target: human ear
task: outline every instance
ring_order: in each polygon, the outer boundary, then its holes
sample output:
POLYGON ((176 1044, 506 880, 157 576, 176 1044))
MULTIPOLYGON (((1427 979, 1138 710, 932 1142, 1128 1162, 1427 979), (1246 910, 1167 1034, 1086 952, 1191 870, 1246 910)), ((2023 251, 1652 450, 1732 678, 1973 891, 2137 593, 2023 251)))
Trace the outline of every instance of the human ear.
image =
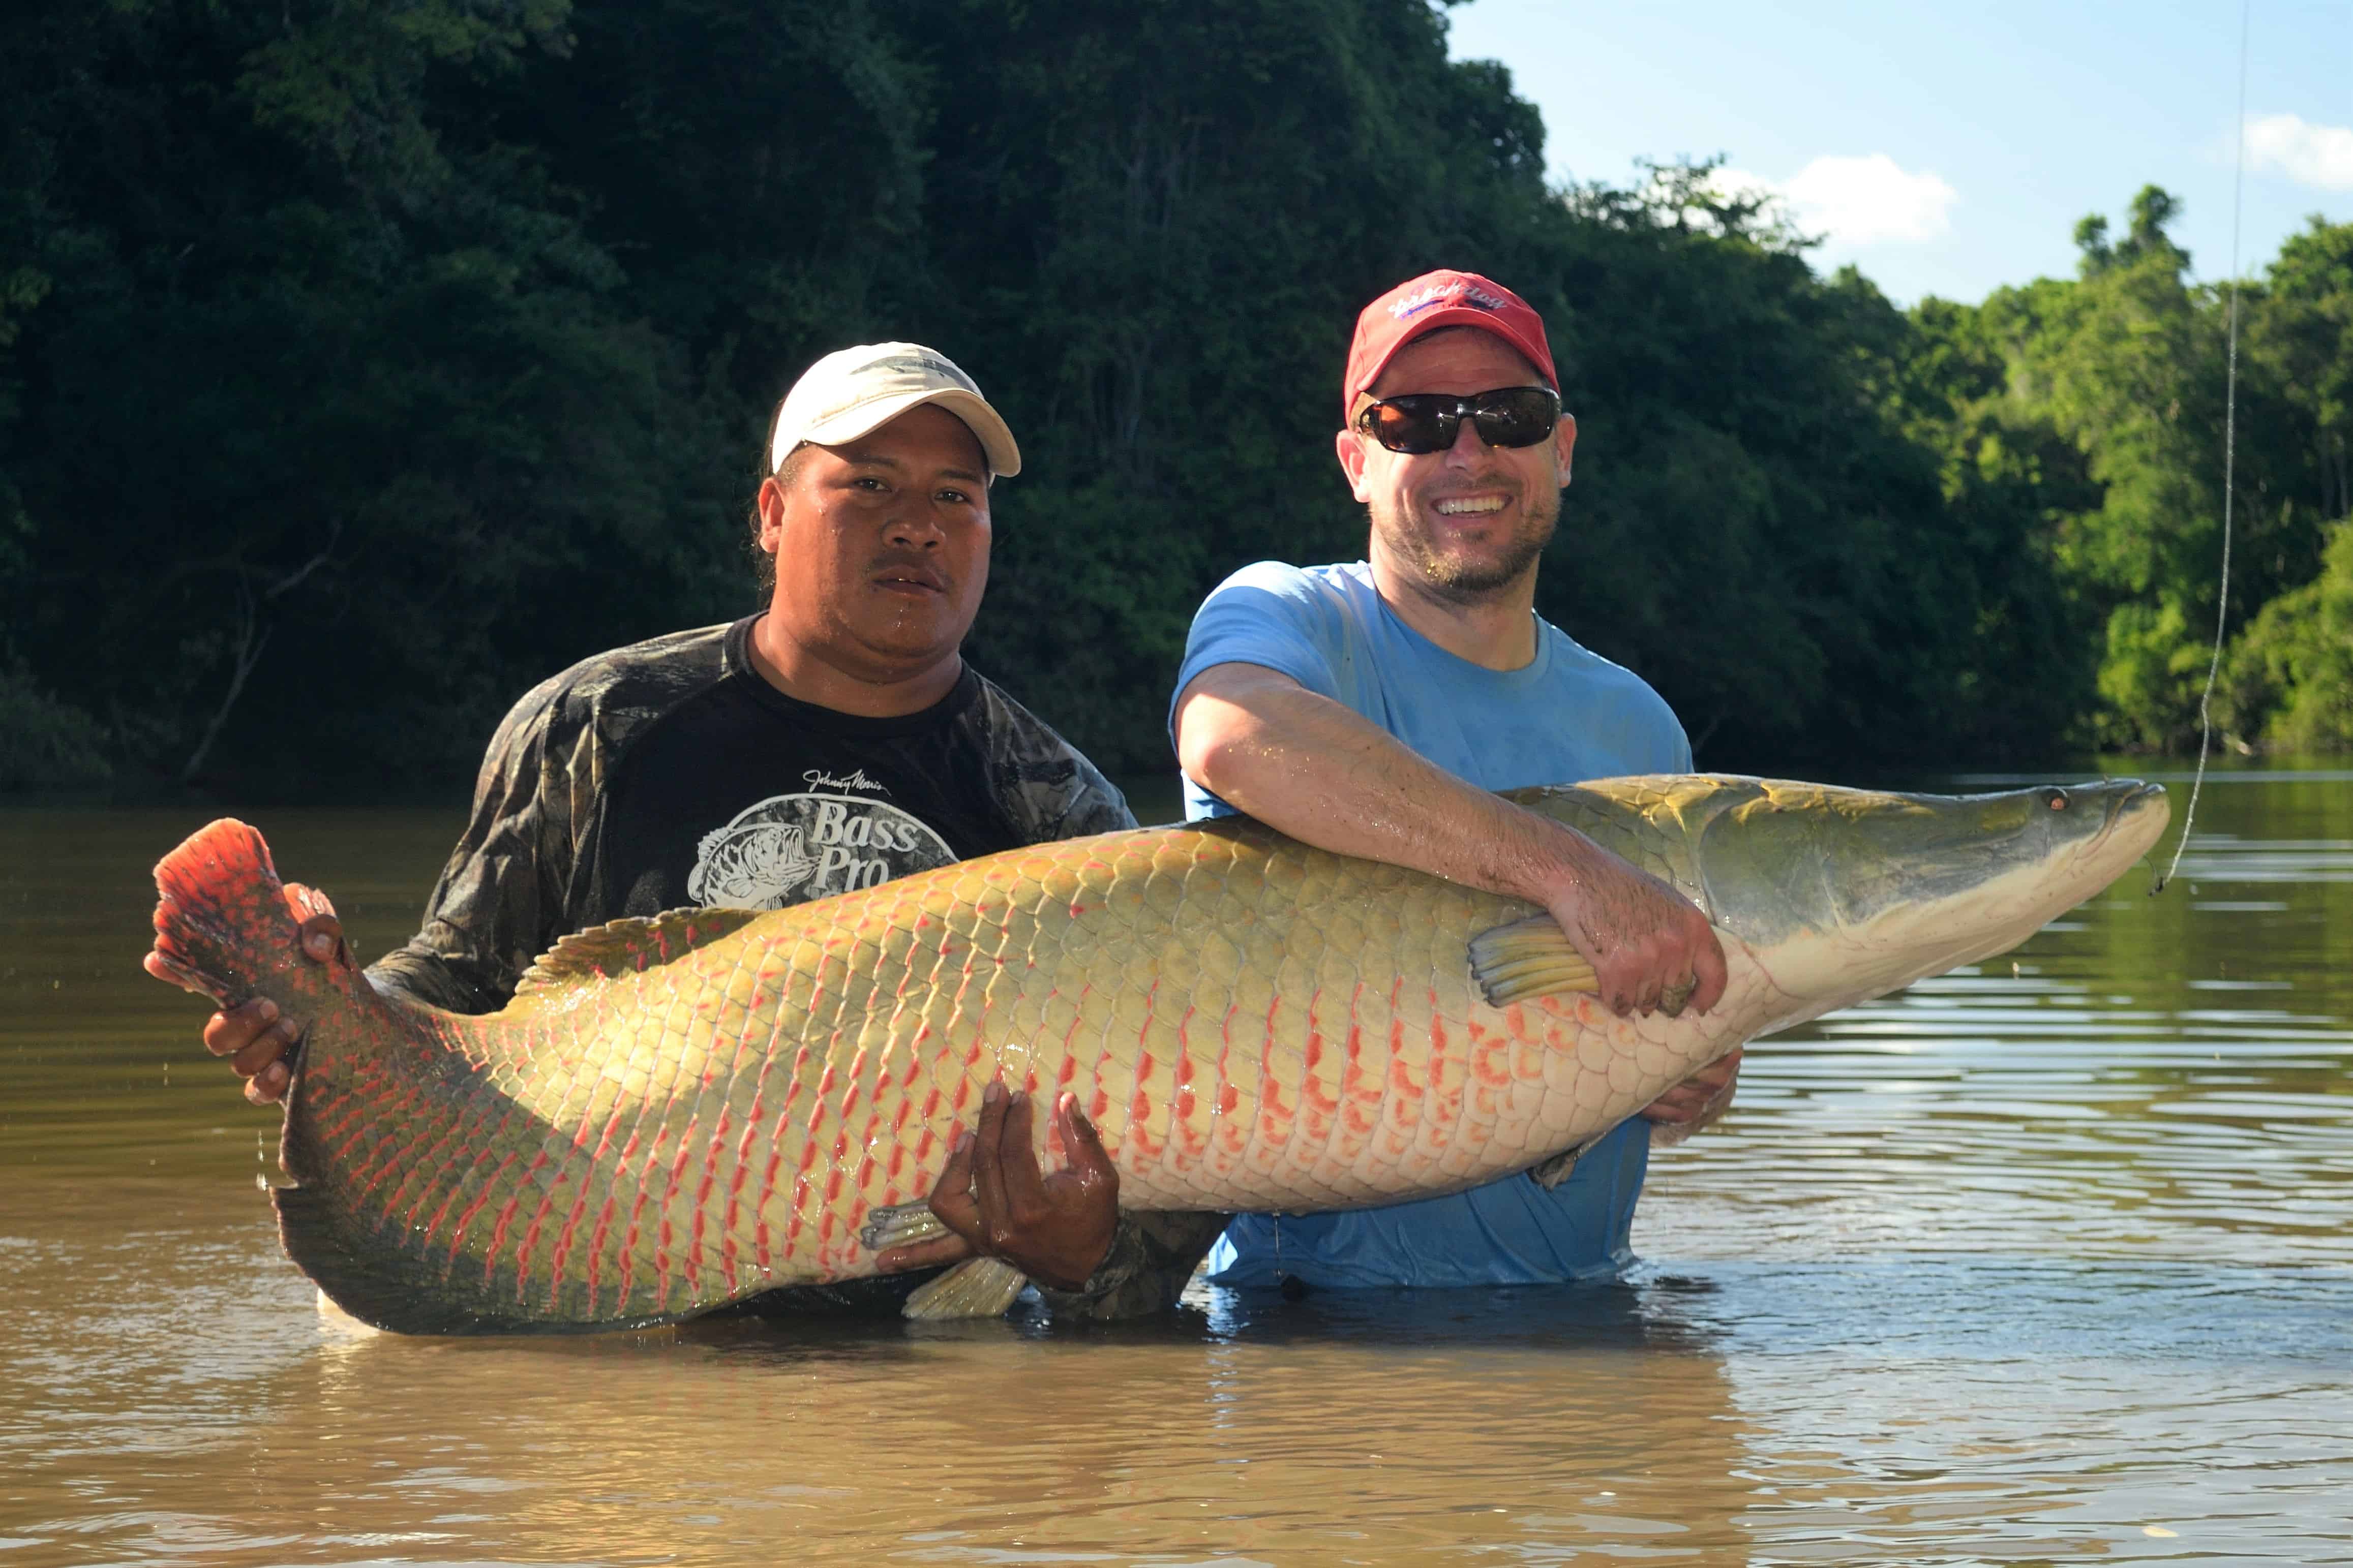
POLYGON ((763 480, 756 498, 756 507, 760 520, 759 546, 765 552, 774 555, 779 548, 786 499, 785 489, 777 478, 772 476, 763 480))
POLYGON ((1577 434, 1577 426, 1573 416, 1563 413, 1556 425, 1554 442, 1559 484, 1565 489, 1570 482, 1572 464, 1571 459, 1577 434))
POLYGON ((1355 500, 1360 504, 1369 504, 1371 499, 1366 485, 1366 474, 1369 460, 1361 437, 1356 432, 1345 428, 1335 433, 1335 453, 1348 480, 1355 500))

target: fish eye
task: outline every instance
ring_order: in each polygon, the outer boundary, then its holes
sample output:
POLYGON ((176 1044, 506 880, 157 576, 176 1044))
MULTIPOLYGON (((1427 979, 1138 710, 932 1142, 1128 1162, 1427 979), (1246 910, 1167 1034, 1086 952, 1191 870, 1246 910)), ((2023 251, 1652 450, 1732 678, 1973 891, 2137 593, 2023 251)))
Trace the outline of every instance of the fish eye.
POLYGON ((2046 796, 2046 804, 2052 811, 2062 811, 2067 808, 2070 804, 2070 798, 2065 791, 2054 789, 2046 796))

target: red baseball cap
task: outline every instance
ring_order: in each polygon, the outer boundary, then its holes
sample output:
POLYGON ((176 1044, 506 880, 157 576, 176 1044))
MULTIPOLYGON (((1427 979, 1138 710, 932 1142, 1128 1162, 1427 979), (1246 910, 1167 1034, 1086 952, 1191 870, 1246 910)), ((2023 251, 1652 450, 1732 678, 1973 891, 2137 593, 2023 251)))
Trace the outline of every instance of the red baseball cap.
POLYGON ((1344 422, 1353 411, 1356 398, 1368 390, 1395 354, 1414 339, 1441 328, 1465 326, 1492 332, 1526 358, 1556 393, 1558 382, 1540 315, 1514 292, 1479 274, 1440 268, 1406 281, 1367 305, 1359 315, 1347 362, 1344 388, 1344 422))

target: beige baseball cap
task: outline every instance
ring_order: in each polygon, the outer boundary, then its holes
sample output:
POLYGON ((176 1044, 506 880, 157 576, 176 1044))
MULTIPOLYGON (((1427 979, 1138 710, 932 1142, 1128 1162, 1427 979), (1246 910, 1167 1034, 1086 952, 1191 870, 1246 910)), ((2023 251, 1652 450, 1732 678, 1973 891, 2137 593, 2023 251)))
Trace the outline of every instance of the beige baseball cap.
POLYGON ((934 403, 959 417, 979 440, 992 475, 1018 475, 1021 463, 1018 448, 1006 423, 982 395, 976 383, 947 357, 928 347, 905 342, 855 345, 815 361, 789 390, 778 409, 771 442, 770 472, 774 472, 800 443, 834 446, 862 437, 914 406, 934 403))

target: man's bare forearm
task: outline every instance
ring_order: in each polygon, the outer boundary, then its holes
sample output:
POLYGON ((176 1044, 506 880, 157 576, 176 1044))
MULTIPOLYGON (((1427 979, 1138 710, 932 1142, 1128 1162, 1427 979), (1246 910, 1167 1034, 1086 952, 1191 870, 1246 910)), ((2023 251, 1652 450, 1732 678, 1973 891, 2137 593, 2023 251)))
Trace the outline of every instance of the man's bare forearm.
POLYGON ((1176 747, 1186 773, 1232 805, 1310 845, 1404 867, 1543 906, 1594 968, 1601 1000, 1618 1014, 1709 1009, 1721 994, 1726 973, 1721 949, 1704 917, 1682 895, 1574 831, 1447 773, 1356 713, 1277 672, 1245 663, 1214 665, 1188 682, 1176 709, 1176 747))
POLYGON ((1205 671, 1188 685, 1178 704, 1179 754, 1187 773, 1237 809, 1316 847, 1406 867, 1488 891, 1547 905, 1589 879, 1605 851, 1583 836, 1448 773, 1349 709, 1272 671, 1244 665, 1221 665, 1205 671))

